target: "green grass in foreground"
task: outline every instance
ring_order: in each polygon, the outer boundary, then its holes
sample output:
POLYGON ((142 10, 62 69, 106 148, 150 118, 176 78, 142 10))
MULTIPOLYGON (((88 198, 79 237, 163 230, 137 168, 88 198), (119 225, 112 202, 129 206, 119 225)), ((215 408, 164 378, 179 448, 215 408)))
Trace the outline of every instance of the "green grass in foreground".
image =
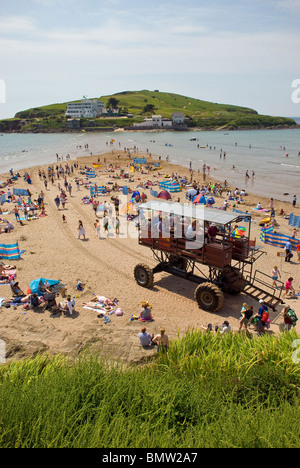
POLYGON ((0 366, 0 447, 48 447, 155 448, 244 447, 299 447, 300 435, 299 383, 300 379, 300 365, 292 361, 292 341, 298 338, 294 331, 277 336, 249 337, 239 334, 224 336, 203 333, 195 331, 173 342, 167 355, 157 356, 149 363, 141 367, 109 366, 96 357, 88 354, 73 363, 59 355, 53 358, 40 356, 33 359, 0 366))

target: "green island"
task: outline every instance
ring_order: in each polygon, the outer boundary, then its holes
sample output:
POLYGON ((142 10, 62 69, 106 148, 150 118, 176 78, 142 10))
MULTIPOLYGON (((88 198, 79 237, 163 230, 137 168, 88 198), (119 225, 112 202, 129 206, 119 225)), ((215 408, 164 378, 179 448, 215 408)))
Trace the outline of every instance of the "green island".
POLYGON ((169 351, 165 354, 157 354, 143 362, 125 365, 105 361, 88 350, 72 360, 60 355, 52 357, 42 354, 31 359, 3 364, 0 368, 0 422, 1 426, 0 443, 1 448, 159 448, 298 448, 300 438, 299 416, 300 358, 295 344, 298 337, 294 330, 277 335, 249 336, 242 333, 221 335, 195 330, 171 342, 169 351))
MULTIPOLYGON (((0 120, 0 132, 48 132, 87 131, 103 131, 119 128, 134 130, 134 124, 140 123, 153 114, 160 115, 165 119, 170 119, 175 111, 183 113, 185 122, 184 126, 179 126, 174 130, 188 130, 192 129, 207 130, 272 129, 299 127, 293 119, 284 117, 276 116, 261 115, 256 111, 250 108, 231 105, 214 103, 172 93, 145 90, 140 91, 124 91, 108 96, 93 98, 103 102, 109 110, 114 106, 118 108, 118 116, 113 116, 108 113, 106 116, 91 118, 81 117, 76 127, 71 127, 65 114, 69 103, 60 103, 24 110, 16 113, 14 118, 0 120)), ((81 102, 77 100, 72 103, 81 102)))

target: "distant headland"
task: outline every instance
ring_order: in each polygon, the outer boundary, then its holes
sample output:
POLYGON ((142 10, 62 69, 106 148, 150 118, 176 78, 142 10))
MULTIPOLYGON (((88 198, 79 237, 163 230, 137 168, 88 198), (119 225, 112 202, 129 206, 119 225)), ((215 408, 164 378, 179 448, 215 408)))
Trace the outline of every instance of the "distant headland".
POLYGON ((79 100, 70 102, 53 104, 17 112, 15 118, 0 120, 0 132, 39 133, 48 133, 90 131, 112 131, 117 129, 132 130, 173 130, 177 131, 200 130, 232 130, 300 128, 299 124, 291 118, 276 116, 261 115, 256 111, 250 108, 224 104, 214 103, 172 93, 144 90, 139 91, 125 91, 98 98, 88 98, 84 96, 79 100))

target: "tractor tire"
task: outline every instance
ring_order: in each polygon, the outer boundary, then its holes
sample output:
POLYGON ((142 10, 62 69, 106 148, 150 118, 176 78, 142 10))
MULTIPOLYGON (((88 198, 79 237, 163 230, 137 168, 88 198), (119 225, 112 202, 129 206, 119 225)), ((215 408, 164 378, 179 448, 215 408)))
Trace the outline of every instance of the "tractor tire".
POLYGON ((199 285, 195 290, 194 297, 197 302, 200 309, 211 312, 215 312, 219 311, 222 307, 224 302, 224 297, 223 293, 219 287, 210 282, 206 282, 199 285))
POLYGON ((240 294, 244 289, 247 283, 245 279, 241 274, 238 269, 230 266, 224 269, 222 276, 222 280, 223 286, 221 284, 221 289, 225 292, 232 295, 236 294, 240 294))
POLYGON ((151 268, 146 265, 142 264, 139 264, 135 266, 134 271, 134 276, 137 283, 141 286, 147 288, 151 288, 153 284, 154 278, 153 272, 152 272, 151 268))

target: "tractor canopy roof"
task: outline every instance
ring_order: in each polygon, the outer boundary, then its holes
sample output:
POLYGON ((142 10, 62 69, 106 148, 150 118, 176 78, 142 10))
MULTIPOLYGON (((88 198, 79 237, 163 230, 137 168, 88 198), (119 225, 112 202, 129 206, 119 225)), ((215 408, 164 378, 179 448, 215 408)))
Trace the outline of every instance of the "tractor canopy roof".
POLYGON ((162 214, 171 214, 179 216, 182 216, 221 225, 226 225, 235 222, 237 223, 246 219, 250 221, 251 217, 250 212, 248 216, 244 214, 242 216, 237 213, 220 210, 212 208, 212 209, 201 206, 187 204, 183 204, 175 202, 169 202, 155 201, 156 200, 139 205, 139 209, 144 211, 148 210, 158 212, 162 214))

